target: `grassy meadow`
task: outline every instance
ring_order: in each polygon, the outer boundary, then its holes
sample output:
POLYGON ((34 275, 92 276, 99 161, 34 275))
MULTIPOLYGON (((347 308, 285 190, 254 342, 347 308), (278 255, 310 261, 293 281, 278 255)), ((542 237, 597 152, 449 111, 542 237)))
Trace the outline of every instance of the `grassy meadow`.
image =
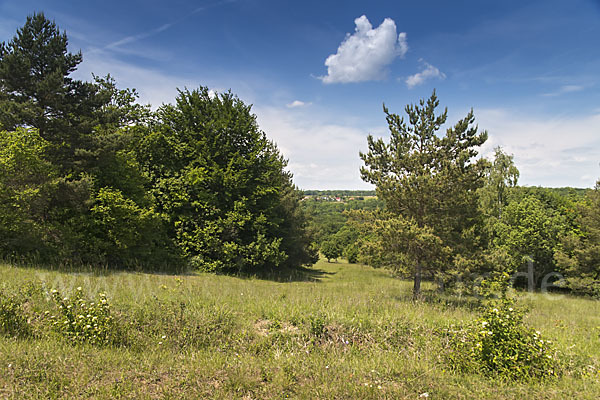
POLYGON ((256 399, 269 398, 344 399, 348 398, 431 399, 600 399, 600 303, 592 300, 556 295, 524 294, 519 301, 530 309, 526 322, 554 341, 566 368, 562 377, 533 382, 512 382, 456 372, 445 358, 449 346, 442 330, 477 317, 477 304, 473 298, 442 297, 429 288, 424 301, 416 303, 411 300, 412 283, 391 277, 386 271, 341 262, 331 263, 321 260, 313 268, 300 271, 294 275, 269 279, 253 277, 241 278, 208 274, 169 275, 123 272, 90 273, 0 265, 2 292, 24 297, 23 312, 28 315, 31 334, 25 337, 0 336, 0 398, 173 398, 256 399), (120 342, 107 346, 75 344, 49 329, 48 315, 54 313, 50 291, 57 288, 65 297, 78 288, 91 300, 100 292, 105 292, 120 330, 120 342))

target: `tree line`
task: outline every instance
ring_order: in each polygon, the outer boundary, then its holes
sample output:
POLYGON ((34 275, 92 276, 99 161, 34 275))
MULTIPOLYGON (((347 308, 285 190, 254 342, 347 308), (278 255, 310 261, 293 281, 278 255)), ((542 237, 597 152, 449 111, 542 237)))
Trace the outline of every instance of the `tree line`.
MULTIPOLYGON (((311 264, 317 260, 319 251, 330 260, 341 256, 391 270, 414 281, 414 296, 419 297, 423 279, 435 280, 443 289, 472 284, 482 276, 485 284, 506 286, 513 274, 532 268, 536 286, 552 272, 566 278, 555 282, 574 292, 600 295, 600 180, 592 190, 530 188, 518 186, 519 172, 512 157, 498 147, 492 160, 479 157, 478 150, 487 139, 487 133, 479 131, 472 111, 440 134, 447 121, 447 110, 440 112, 437 94, 406 107, 404 117, 383 108, 390 134, 389 141, 368 136, 368 151, 362 154, 361 179, 375 186, 377 197, 339 202, 320 202, 302 197, 325 192, 297 190, 278 147, 261 131, 249 106, 232 93, 214 93, 203 87, 180 90, 174 102, 155 109, 139 103, 136 90, 119 88, 112 76, 94 76, 91 82, 73 79, 71 75, 82 61, 82 53, 69 53, 67 35, 42 13, 32 14, 9 42, 0 42, 0 256, 5 259, 50 263, 83 264, 121 268, 188 269, 217 272, 249 272, 311 264)), ((331 191, 326 194, 371 195, 371 191, 331 191)))
POLYGON ((420 297, 422 279, 435 280, 442 289, 462 287, 472 291, 492 286, 505 291, 510 284, 529 285, 533 288, 551 283, 571 292, 600 296, 600 181, 591 189, 518 187, 519 172, 511 156, 498 147, 491 161, 478 156, 478 150, 487 139, 487 132, 478 130, 472 111, 440 135, 441 128, 447 121, 447 110, 437 112, 439 101, 434 90, 430 98, 405 107, 406 118, 384 108, 390 134, 389 141, 368 136, 368 151, 359 155, 365 164, 361 169, 362 179, 375 185, 379 203, 373 207, 357 207, 353 210, 340 206, 338 215, 327 213, 327 206, 306 204, 307 211, 319 221, 314 227, 322 251, 329 260, 345 255, 350 261, 360 260, 370 265, 390 268, 400 276, 413 279, 415 297, 420 297))
POLYGON ((306 220, 300 207, 301 192, 296 189, 279 149, 260 129, 250 107, 230 92, 213 94, 206 87, 180 90, 175 102, 152 111, 149 105, 138 104, 136 90, 118 88, 113 78, 95 76, 92 82, 73 79, 71 75, 82 61, 82 54, 68 52, 68 36, 41 12, 30 15, 11 41, 0 43, 0 253, 5 259, 67 264, 78 263, 124 268, 174 269, 190 268, 206 271, 241 272, 314 263, 316 255, 305 227, 306 220))

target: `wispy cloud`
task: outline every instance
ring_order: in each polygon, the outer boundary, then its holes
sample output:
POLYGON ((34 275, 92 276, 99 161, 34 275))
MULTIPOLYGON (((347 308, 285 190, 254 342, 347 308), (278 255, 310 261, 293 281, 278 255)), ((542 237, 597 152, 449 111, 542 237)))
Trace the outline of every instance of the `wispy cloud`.
POLYGON ((103 49, 121 51, 122 46, 134 43, 139 41, 156 35, 169 29, 173 26, 182 22, 193 15, 207 10, 216 7, 237 2, 239 0, 225 0, 212 3, 196 8, 189 13, 174 20, 151 30, 132 35, 130 35, 104 46, 103 49))
POLYGON ((403 57, 408 50, 406 33, 397 34, 395 21, 387 17, 378 28, 373 28, 367 17, 363 15, 355 20, 356 27, 354 34, 348 34, 335 53, 327 57, 325 64, 328 68, 328 74, 320 78, 325 83, 344 83, 385 79, 386 74, 386 68, 397 57, 403 57))
POLYGON ((109 44, 104 47, 106 49, 113 49, 123 45, 132 43, 153 36, 166 30, 170 28, 174 24, 170 23, 161 25, 160 27, 151 30, 147 32, 140 33, 135 35, 128 36, 109 44))
POLYGON ((557 90, 553 92, 543 94, 543 96, 550 97, 554 97, 569 93, 577 92, 581 91, 585 89, 585 86, 579 85, 563 85, 557 90))
POLYGON ((427 80, 436 78, 442 80, 446 78, 446 75, 437 68, 423 60, 420 60, 424 67, 422 71, 408 77, 405 81, 408 88, 411 89, 426 82, 427 80))
POLYGON ((484 146, 483 153, 491 156, 494 147, 499 145, 515 155, 515 162, 521 173, 521 183, 529 185, 591 187, 600 176, 600 113, 582 117, 548 118, 524 116, 505 109, 487 109, 476 112, 478 124, 489 131, 489 139, 484 146))

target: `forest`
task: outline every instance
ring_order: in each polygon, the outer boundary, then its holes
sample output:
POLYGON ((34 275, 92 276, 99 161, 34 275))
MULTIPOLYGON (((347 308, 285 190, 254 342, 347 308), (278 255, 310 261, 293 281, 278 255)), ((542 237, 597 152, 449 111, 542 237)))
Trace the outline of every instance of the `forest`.
MULTIPOLYGON (((556 398, 583 392, 587 379, 598 380, 597 321, 580 315, 574 339, 557 327, 583 309, 597 310, 600 293, 600 180, 593 189, 519 186, 520 173, 513 156, 499 146, 488 159, 479 153, 489 134, 478 128, 473 110, 452 125, 435 92, 397 114, 382 106, 390 136, 367 138, 368 150, 360 153, 362 179, 376 190, 299 190, 278 145, 259 126, 251 106, 231 92, 216 93, 203 86, 179 89, 173 103, 160 106, 139 103, 136 89, 119 87, 113 76, 93 76, 92 82, 71 78, 85 55, 68 51, 68 35, 42 13, 31 14, 11 40, 0 43, 0 256, 7 279, 0 287, 0 334, 3 366, 15 363, 28 371, 47 370, 38 358, 26 356, 27 345, 50 346, 45 353, 62 352, 75 343, 80 358, 88 349, 103 371, 95 392, 77 392, 74 397, 112 397, 117 389, 134 397, 154 397, 161 391, 124 384, 107 368, 120 349, 127 349, 122 365, 132 365, 138 353, 151 360, 142 374, 128 377, 136 383, 163 361, 180 375, 163 372, 170 391, 184 385, 199 366, 191 357, 174 366, 159 358, 197 353, 206 367, 190 397, 235 397, 238 391, 266 399, 284 393, 294 396, 332 398, 413 396, 431 391, 425 387, 392 382, 419 375, 445 398, 461 398, 470 389, 457 383, 462 378, 481 388, 484 397, 493 396, 495 382, 501 382, 500 399, 533 394, 536 382, 557 378, 556 398), (551 293, 569 296, 571 316, 560 315, 552 302, 543 303, 531 319, 559 337, 557 348, 565 349, 575 339, 587 347, 561 352, 528 325, 517 296, 529 293, 534 296, 551 293), (374 357, 388 364, 387 372, 366 372, 358 365, 374 357), (341 363, 332 387, 322 373, 337 360, 341 363), (128 276, 137 280, 131 286, 115 279, 128 276), (306 363, 294 370, 294 353, 306 363), (92 290, 112 283, 113 292, 92 290), (408 315, 395 315, 396 306, 405 307, 408 315), (325 392, 311 392, 311 380, 325 392), (585 330, 596 329, 587 343, 585 330), (515 392, 507 382, 521 382, 515 392), (472 318, 463 326, 454 325, 464 318, 472 318), (545 311, 554 318, 541 323, 545 311), (240 353, 247 358, 233 362, 240 353)), ((69 368, 34 379, 5 370, 7 378, 0 378, 0 396, 15 394, 6 387, 27 381, 27 397, 68 397, 76 385, 92 380, 92 367, 86 363, 72 381, 60 383, 69 368), (39 393, 34 380, 57 382, 39 393)))

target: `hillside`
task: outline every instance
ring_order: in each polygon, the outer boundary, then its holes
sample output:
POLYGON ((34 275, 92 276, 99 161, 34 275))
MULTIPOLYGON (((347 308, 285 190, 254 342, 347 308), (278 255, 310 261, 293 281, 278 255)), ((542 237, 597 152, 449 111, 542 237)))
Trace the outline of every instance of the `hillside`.
POLYGON ((423 303, 411 302, 411 283, 390 277, 385 271, 364 266, 321 261, 313 268, 300 271, 286 282, 205 274, 183 276, 114 272, 99 273, 67 272, 0 265, 3 281, 0 299, 24 298, 23 312, 34 317, 28 323, 33 332, 26 338, 12 338, 0 335, 0 398, 317 398, 396 398, 463 399, 467 398, 510 399, 536 398, 540 399, 595 398, 600 397, 600 303, 582 298, 546 297, 540 294, 524 296, 518 302, 530 308, 527 323, 554 341, 568 367, 562 377, 529 384, 502 381, 454 371, 445 358, 448 350, 443 333, 444 328, 471 320, 477 315, 475 299, 440 297, 426 287, 423 303), (103 290, 120 329, 119 341, 109 346, 77 345, 51 330, 45 330, 44 311, 54 314, 50 299, 52 287, 65 296, 76 291, 78 286, 89 300, 103 290))

